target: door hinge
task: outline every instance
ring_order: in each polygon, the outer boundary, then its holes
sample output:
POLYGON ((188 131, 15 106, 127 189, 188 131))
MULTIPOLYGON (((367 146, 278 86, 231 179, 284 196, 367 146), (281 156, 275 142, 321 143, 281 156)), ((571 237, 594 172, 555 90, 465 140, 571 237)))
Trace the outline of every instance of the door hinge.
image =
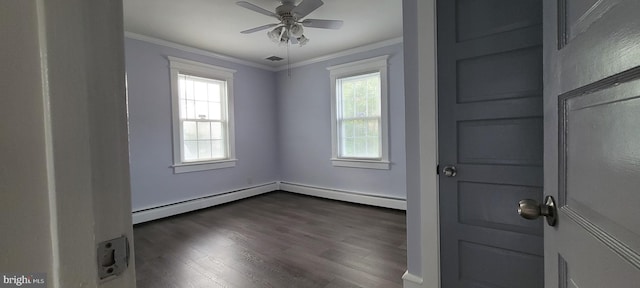
POLYGON ((440 173, 440 167, 439 163, 436 167, 436 174, 439 175, 440 173))

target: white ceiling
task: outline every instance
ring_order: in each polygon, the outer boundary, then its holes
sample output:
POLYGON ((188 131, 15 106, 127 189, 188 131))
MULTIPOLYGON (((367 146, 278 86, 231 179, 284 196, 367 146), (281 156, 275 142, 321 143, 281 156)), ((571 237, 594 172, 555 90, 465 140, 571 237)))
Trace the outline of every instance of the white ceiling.
MULTIPOLYGON (((286 60, 274 63, 264 58, 275 55, 286 59, 287 49, 272 42, 266 37, 266 30, 247 35, 238 32, 270 23, 277 23, 276 19, 252 11, 236 5, 234 0, 124 0, 124 26, 126 31, 176 43, 269 66, 278 67, 286 64, 286 60)), ((304 18, 344 20, 344 26, 338 30, 305 28, 305 34, 310 40, 306 46, 291 45, 290 52, 291 64, 366 45, 396 38, 402 37, 402 19, 401 10, 402 0, 322 0, 325 4, 304 18)), ((279 0, 246 0, 249 2, 271 11, 281 4, 279 0)))

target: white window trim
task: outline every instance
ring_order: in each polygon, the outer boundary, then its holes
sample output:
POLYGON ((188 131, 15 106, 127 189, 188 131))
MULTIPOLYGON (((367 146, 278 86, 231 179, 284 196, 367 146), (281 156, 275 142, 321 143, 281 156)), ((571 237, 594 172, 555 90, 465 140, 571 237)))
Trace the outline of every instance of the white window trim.
POLYGON ((170 64, 172 104, 173 163, 172 167, 175 173, 182 173, 234 167, 237 161, 235 154, 234 96, 233 87, 233 74, 237 71, 234 70, 169 56, 167 56, 170 64), (179 101, 178 78, 179 73, 187 74, 189 75, 226 81, 227 89, 227 124, 228 128, 227 135, 228 158, 217 160, 190 162, 182 162, 181 155, 181 131, 179 115, 179 101))
POLYGON ((377 169, 390 169, 389 152, 388 113, 388 76, 387 72, 388 62, 388 55, 376 57, 334 66, 328 67, 331 85, 331 122, 332 154, 331 161, 333 166, 358 168, 377 169), (381 98, 381 153, 382 155, 380 159, 353 158, 343 158, 339 157, 340 153, 337 122, 336 80, 341 78, 376 72, 380 72, 381 98))

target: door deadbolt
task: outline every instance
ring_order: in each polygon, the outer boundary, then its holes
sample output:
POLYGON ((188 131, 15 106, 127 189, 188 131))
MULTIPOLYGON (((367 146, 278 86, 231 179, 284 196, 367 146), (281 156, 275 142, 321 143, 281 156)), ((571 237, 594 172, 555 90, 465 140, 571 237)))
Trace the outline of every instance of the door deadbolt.
POLYGON ((446 166, 442 171, 445 176, 450 177, 455 177, 457 174, 457 170, 455 166, 446 166))
POLYGON ((535 200, 531 199, 524 199, 519 201, 518 214, 523 218, 531 220, 539 218, 541 216, 545 216, 547 223, 551 226, 555 226, 557 222, 557 211, 555 202, 553 196, 545 196, 545 203, 541 205, 535 200))

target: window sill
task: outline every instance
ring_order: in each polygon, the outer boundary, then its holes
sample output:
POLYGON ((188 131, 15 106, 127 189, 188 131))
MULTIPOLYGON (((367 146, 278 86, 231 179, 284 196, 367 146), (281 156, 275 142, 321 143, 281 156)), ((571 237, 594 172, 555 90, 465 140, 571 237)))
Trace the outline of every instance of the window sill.
POLYGON ((209 161, 203 162, 183 163, 172 165, 171 168, 173 168, 175 174, 193 172, 209 170, 220 169, 224 168, 235 167, 237 159, 224 159, 226 160, 209 161))
POLYGON ((390 162, 383 160, 375 160, 353 159, 348 159, 332 158, 331 161, 333 166, 341 167, 362 168, 367 169, 371 169, 390 170, 390 162))

